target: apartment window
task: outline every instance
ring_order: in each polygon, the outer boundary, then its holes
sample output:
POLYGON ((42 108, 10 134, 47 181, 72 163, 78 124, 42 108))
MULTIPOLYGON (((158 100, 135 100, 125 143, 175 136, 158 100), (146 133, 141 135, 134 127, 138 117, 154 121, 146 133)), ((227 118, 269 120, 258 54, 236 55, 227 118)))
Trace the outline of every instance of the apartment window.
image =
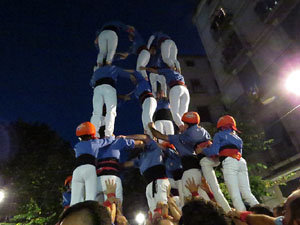
POLYGON ((198 106, 197 109, 197 111, 200 116, 201 123, 202 122, 212 122, 209 109, 208 110, 208 106, 198 106))
POLYGON ((185 62, 188 67, 194 67, 195 66, 195 62, 192 60, 186 60, 186 62, 185 62))
POLYGON ((222 53, 224 57, 225 62, 229 64, 233 61, 238 54, 243 48, 243 45, 239 38, 235 32, 232 32, 231 35, 228 36, 227 41, 225 41, 224 46, 225 46, 223 51, 222 52, 222 53))
POLYGON ((286 32, 289 36, 289 37, 295 41, 300 41, 299 21, 299 16, 300 4, 298 4, 288 15, 282 22, 281 26, 286 32))
POLYGON ((195 93, 204 93, 206 92, 205 89, 199 79, 190 79, 191 86, 192 88, 192 92, 195 93))
POLYGON ((230 13, 226 12, 226 10, 222 7, 220 7, 216 9, 211 18, 211 29, 212 35, 215 41, 219 41, 218 40, 222 34, 222 32, 231 26, 230 23, 231 20, 233 15, 230 13))
POLYGON ((253 64, 249 61, 245 66, 237 75, 245 91, 254 95, 256 95, 258 90, 258 86, 260 82, 260 78, 253 64))
POLYGON ((275 9, 281 0, 259 0, 255 6, 254 10, 260 18, 261 20, 265 20, 270 13, 275 9))

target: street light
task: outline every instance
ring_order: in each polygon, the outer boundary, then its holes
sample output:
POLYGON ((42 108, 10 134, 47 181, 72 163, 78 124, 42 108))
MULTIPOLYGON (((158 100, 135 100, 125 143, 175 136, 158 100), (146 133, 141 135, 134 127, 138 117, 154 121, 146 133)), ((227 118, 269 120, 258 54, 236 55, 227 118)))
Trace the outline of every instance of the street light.
POLYGON ((139 224, 144 224, 145 220, 145 215, 144 214, 140 212, 140 213, 137 214, 135 218, 136 222, 139 224))
POLYGON ((287 78, 285 85, 287 90, 297 95, 298 96, 300 96, 300 90, 299 86, 300 82, 300 70, 295 70, 297 71, 293 71, 287 78))
POLYGON ((0 190, 0 202, 2 202, 4 200, 5 194, 3 190, 0 190))

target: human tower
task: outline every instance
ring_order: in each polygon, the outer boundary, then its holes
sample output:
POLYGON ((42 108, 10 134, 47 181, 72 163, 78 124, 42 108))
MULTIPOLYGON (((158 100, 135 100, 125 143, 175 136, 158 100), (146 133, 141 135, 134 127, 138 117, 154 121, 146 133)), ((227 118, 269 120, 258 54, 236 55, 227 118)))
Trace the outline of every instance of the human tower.
POLYGON ((192 196, 200 196, 208 201, 215 201, 227 212, 232 211, 220 188, 214 170, 222 162, 224 179, 233 203, 234 208, 240 211, 244 211, 245 207, 242 197, 252 206, 259 203, 250 191, 246 161, 242 156, 243 141, 238 135, 238 131, 234 118, 228 115, 220 116, 217 125, 218 130, 212 141, 210 134, 200 125, 200 117, 197 112, 188 112, 190 96, 182 74, 180 64, 177 59, 177 47, 175 43, 168 35, 161 32, 156 32, 151 35, 147 43, 133 26, 124 24, 120 22, 107 22, 97 33, 95 43, 99 51, 91 82, 94 91, 93 98, 93 112, 90 122, 81 123, 75 131, 80 141, 75 145, 76 167, 71 178, 66 179, 66 185, 71 183, 72 188, 70 205, 87 200, 96 200, 105 205, 109 205, 108 198, 115 197, 116 201, 123 202, 122 183, 120 176, 121 168, 134 166, 138 167, 147 182, 146 193, 150 217, 160 213, 164 218, 168 218, 168 210, 158 210, 167 206, 170 189, 176 189, 179 196, 177 203, 179 209, 192 196), (113 136, 118 97, 128 101, 133 95, 139 102, 142 109, 141 117, 145 134, 113 136), (119 96, 116 83, 120 77, 128 79, 135 85, 135 89, 127 95, 119 96), (123 60, 130 55, 136 55, 136 70, 126 70, 114 64, 119 60, 123 60), (124 150, 141 149, 133 160, 120 164, 120 155, 124 150), (130 45, 127 52, 117 53, 119 35, 125 35, 129 38, 130 45), (112 184, 116 186, 115 193, 108 193, 106 184, 112 184), (202 188, 203 176, 208 184, 207 188, 202 188), (174 130, 179 130, 178 134, 174 134, 174 130), (191 192, 191 187, 195 187, 191 192))

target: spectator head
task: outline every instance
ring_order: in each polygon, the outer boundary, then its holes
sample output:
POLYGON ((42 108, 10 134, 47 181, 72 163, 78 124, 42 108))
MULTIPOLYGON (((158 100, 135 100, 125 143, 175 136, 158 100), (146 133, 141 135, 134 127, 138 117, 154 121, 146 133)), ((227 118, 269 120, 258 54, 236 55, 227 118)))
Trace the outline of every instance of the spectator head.
POLYGON ((182 209, 182 217, 180 221, 180 224, 189 225, 196 225, 200 224, 211 225, 227 225, 224 212, 214 204, 211 202, 207 202, 201 199, 196 199, 198 200, 193 200, 184 205, 182 209))
POLYGON ((300 190, 296 190, 288 197, 286 202, 285 205, 285 210, 283 224, 286 225, 300 225, 300 190))
POLYGON ((60 216, 59 225, 111 225, 111 218, 109 213, 107 209, 106 208, 95 201, 85 201, 76 204, 72 206, 63 212, 64 213, 60 216))
POLYGON ((284 214, 284 205, 282 204, 280 205, 279 205, 273 208, 273 213, 274 217, 277 217, 285 215, 284 214))
POLYGON ((249 208, 249 211, 251 211, 256 214, 262 214, 267 215, 273 217, 273 214, 269 207, 265 205, 261 204, 257 204, 249 208))

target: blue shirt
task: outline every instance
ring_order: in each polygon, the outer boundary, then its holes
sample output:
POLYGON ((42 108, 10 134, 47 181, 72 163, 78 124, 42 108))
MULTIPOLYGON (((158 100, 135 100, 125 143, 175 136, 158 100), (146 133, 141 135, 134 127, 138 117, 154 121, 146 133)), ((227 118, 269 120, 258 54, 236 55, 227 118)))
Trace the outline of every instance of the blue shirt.
POLYGON ((161 149, 154 140, 152 140, 148 143, 147 143, 144 150, 134 162, 134 165, 140 169, 140 173, 142 174, 148 169, 154 166, 160 165, 164 165, 163 164, 162 150, 161 149))
POLYGON ((213 139, 213 143, 210 147, 203 149, 203 154, 206 154, 204 155, 209 156, 218 155, 219 153, 220 148, 227 145, 235 145, 239 150, 242 155, 243 140, 231 129, 227 129, 227 130, 220 131, 215 134, 213 139))
POLYGON ((91 86, 94 87, 97 80, 104 78, 111 78, 116 82, 118 78, 119 77, 130 78, 130 73, 126 72, 121 68, 114 65, 108 66, 107 64, 106 66, 100 67, 93 73, 90 83, 91 86))
POLYGON ((63 197, 62 195, 63 199, 63 204, 62 202, 63 207, 70 206, 71 200, 71 191, 65 191, 67 192, 63 192, 63 197))
POLYGON ((167 68, 163 69, 159 69, 158 72, 159 74, 164 75, 166 79, 166 83, 170 86, 171 83, 177 81, 179 81, 185 83, 184 78, 180 73, 171 69, 167 68))
POLYGON ((110 144, 114 141, 115 138, 112 135, 111 137, 100 139, 93 139, 86 141, 82 141, 77 143, 74 148, 75 153, 75 157, 77 158, 81 155, 85 154, 89 154, 95 157, 96 158, 98 154, 100 148, 102 148, 110 144))
POLYGON ((161 109, 170 109, 170 105, 168 100, 166 99, 168 98, 161 98, 163 99, 159 99, 157 102, 157 104, 156 111, 157 111, 161 109))
POLYGON ((173 176, 172 172, 174 171, 182 168, 180 157, 173 149, 169 148, 168 148, 164 151, 165 155, 165 163, 166 173, 167 177, 172 178, 173 178, 173 176))
POLYGON ((283 222, 284 216, 279 216, 281 217, 277 217, 274 222, 275 224, 276 225, 283 225, 283 222))
POLYGON ((119 138, 115 140, 108 146, 103 148, 98 152, 97 159, 114 158, 115 158, 119 160, 120 158, 121 151, 126 150, 130 150, 134 148, 135 146, 134 140, 133 139, 129 139, 119 138))
POLYGON ((135 71, 133 75, 134 75, 137 81, 137 83, 136 87, 134 91, 134 95, 137 97, 135 98, 139 98, 142 93, 146 91, 151 92, 152 92, 151 87, 148 81, 146 80, 145 79, 138 71, 135 71))
POLYGON ((112 26, 116 27, 118 31, 126 31, 127 33, 128 27, 129 29, 128 25, 125 24, 119 21, 109 21, 111 22, 107 22, 103 25, 98 33, 99 36, 99 34, 104 28, 108 26, 112 26))
POLYGON ((210 134, 203 128, 197 125, 193 125, 181 134, 175 135, 168 135, 169 142, 175 146, 177 151, 179 152, 181 156, 190 156, 194 154, 194 149, 197 144, 210 140, 211 138, 210 134))
POLYGON ((151 35, 155 36, 155 40, 154 38, 153 43, 154 44, 159 47, 158 45, 160 44, 160 40, 163 39, 170 39, 170 35, 169 37, 167 34, 160 32, 156 32, 151 35))

